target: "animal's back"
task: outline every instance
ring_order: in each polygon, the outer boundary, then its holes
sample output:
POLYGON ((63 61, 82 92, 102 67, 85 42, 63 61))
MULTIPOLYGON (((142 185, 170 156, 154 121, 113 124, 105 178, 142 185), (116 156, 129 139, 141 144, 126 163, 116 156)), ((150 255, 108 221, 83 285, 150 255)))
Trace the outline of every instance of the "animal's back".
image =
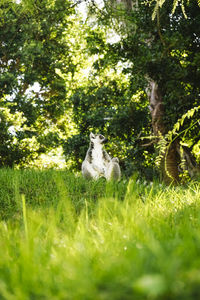
POLYGON ((109 164, 107 169, 106 176, 107 180, 110 180, 119 181, 121 177, 121 172, 120 167, 118 161, 118 159, 117 158, 113 158, 109 164))

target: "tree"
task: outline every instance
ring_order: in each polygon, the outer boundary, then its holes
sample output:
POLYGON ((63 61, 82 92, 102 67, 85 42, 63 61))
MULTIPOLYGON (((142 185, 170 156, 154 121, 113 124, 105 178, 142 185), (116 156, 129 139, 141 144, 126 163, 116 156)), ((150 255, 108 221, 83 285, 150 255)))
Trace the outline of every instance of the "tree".
POLYGON ((66 136, 67 120, 64 116, 68 107, 66 97, 68 92, 66 81, 63 77, 67 76, 71 78, 76 67, 74 57, 74 50, 73 41, 67 39, 70 32, 73 39, 73 27, 76 21, 74 14, 74 8, 70 1, 62 0, 50 0, 46 1, 24 0, 18 1, 6 0, 0 2, 0 74, 0 93, 1 117, 3 121, 1 123, 2 130, 0 152, 0 166, 12 166, 37 157, 38 155, 58 146, 61 142, 61 137, 66 136), (15 121, 17 115, 21 115, 21 120, 15 121))

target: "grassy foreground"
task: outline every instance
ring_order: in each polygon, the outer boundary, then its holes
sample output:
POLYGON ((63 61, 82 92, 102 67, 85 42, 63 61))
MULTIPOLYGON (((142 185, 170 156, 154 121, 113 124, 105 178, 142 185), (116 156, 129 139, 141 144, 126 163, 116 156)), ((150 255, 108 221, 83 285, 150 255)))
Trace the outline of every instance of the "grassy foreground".
POLYGON ((193 183, 186 187, 169 187, 161 186, 157 183, 145 184, 137 182, 135 178, 114 185, 108 184, 103 180, 96 182, 87 182, 82 178, 66 172, 50 171, 24 171, 0 170, 0 299, 18 300, 31 299, 66 300, 71 299, 90 300, 162 299, 179 299, 183 300, 200 299, 200 183, 193 183))

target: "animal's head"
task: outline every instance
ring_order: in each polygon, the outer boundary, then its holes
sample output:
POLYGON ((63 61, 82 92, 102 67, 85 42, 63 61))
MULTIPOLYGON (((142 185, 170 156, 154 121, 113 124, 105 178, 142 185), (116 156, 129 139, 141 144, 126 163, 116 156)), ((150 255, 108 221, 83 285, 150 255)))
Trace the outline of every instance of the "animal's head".
POLYGON ((96 145, 102 145, 107 142, 107 137, 106 139, 103 135, 99 134, 96 134, 90 133, 90 141, 96 145))

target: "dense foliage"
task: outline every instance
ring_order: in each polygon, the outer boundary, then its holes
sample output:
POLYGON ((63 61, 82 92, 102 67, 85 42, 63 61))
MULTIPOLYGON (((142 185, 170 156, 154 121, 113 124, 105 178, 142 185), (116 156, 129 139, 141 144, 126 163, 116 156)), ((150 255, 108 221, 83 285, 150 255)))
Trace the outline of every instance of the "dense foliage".
MULTIPOLYGON (((85 89, 80 89, 73 95, 72 100, 74 107, 74 118, 78 126, 79 134, 68 141, 67 153, 71 153, 82 158, 86 149, 85 142, 85 134, 90 130, 96 130, 105 132, 114 142, 110 148, 111 153, 119 156, 128 174, 136 168, 148 177, 148 167, 152 168, 152 163, 154 156, 152 146, 145 149, 138 137, 151 136, 150 121, 150 115, 147 107, 148 101, 145 93, 150 78, 157 82, 164 105, 164 119, 165 133, 172 129, 177 120, 190 109, 199 105, 199 82, 200 78, 199 63, 199 51, 200 21, 198 4, 192 2, 187 4, 187 20, 182 12, 181 6, 176 5, 176 9, 172 15, 172 7, 170 3, 163 3, 162 10, 156 9, 156 18, 152 21, 154 6, 139 4, 131 10, 127 10, 122 4, 116 5, 114 1, 113 4, 108 3, 102 8, 92 5, 91 11, 98 21, 100 26, 106 30, 105 36, 95 28, 87 38, 89 55, 99 54, 93 65, 93 72, 89 83, 85 89), (119 42, 109 42, 109 31, 113 27, 120 36, 119 42), (77 148, 82 150, 76 152, 77 148)), ((198 153, 199 129, 199 109, 194 115, 179 126, 178 138, 192 150, 198 153)), ((80 159, 76 159, 76 163, 80 166, 80 159)))
POLYGON ((70 6, 69 2, 64 0, 48 1, 18 1, 18 2, 7 0, 0 3, 0 41, 1 45, 0 54, 0 68, 1 76, 0 83, 1 127, 0 166, 10 166, 21 163, 27 159, 31 159, 36 158, 38 153, 42 153, 47 151, 58 144, 60 136, 59 131, 62 127, 62 122, 61 118, 66 111, 66 84, 63 78, 58 74, 57 70, 63 74, 73 73, 74 68, 73 53, 71 46, 71 42, 65 39, 72 26, 73 10, 70 6))
POLYGON ((85 89, 78 89, 71 99, 73 106, 74 120, 77 125, 78 130, 78 134, 70 138, 65 145, 65 153, 70 156, 74 155, 75 162, 80 169, 80 164, 87 150, 89 142, 89 132, 91 131, 104 133, 105 136, 109 138, 109 143, 106 144, 106 148, 112 156, 118 156, 120 160, 121 165, 126 171, 130 175, 133 170, 139 168, 148 174, 148 167, 146 164, 147 170, 142 163, 142 157, 144 158, 143 150, 139 146, 139 136, 142 132, 149 133, 150 131, 150 121, 148 117, 148 110, 146 98, 142 92, 134 97, 129 89, 129 84, 121 82, 119 78, 110 81, 105 79, 98 84, 90 86, 85 89), (135 162, 135 157, 140 158, 139 162, 135 162))

